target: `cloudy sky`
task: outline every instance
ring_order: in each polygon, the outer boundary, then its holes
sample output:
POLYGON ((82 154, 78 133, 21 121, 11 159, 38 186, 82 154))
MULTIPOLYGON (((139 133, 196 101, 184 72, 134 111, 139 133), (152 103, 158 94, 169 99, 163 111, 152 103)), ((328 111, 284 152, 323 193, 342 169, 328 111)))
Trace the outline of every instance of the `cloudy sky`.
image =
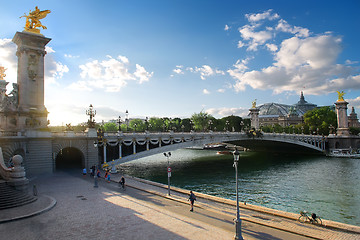
POLYGON ((166 0, 114 0, 98 1, 86 0, 38 1, 20 0, 8 1, 0 0, 0 65, 8 69, 6 78, 7 82, 16 82, 16 71, 17 67, 16 46, 11 40, 17 31, 22 31, 26 20, 19 17, 38 6, 42 10, 52 10, 42 23, 48 28, 40 32, 53 40, 47 45, 45 61, 45 104, 48 110, 51 125, 74 124, 87 121, 85 111, 91 103, 97 111, 96 121, 115 119, 119 116, 125 118, 125 111, 129 110, 129 117, 189 117, 194 113, 205 111, 218 118, 233 114, 243 116, 247 114, 253 100, 257 98, 257 105, 272 102, 291 104, 297 103, 302 90, 307 101, 321 106, 333 104, 337 99, 337 90, 346 92, 345 98, 360 115, 360 33, 357 26, 360 22, 360 1, 311 1, 305 0, 301 1, 177 0, 170 1, 166 0))

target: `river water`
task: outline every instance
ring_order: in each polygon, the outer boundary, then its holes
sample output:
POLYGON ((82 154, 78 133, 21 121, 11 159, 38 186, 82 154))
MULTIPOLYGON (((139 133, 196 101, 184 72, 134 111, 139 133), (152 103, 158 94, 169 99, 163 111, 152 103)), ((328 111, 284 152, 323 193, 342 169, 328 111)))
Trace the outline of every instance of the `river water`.
MULTIPOLYGON (((360 226, 360 159, 352 159, 330 158, 322 156, 300 156, 263 154, 251 152, 240 152, 239 170, 239 200, 252 204, 295 213, 305 210, 317 213, 321 218, 360 226)), ((214 150, 204 150, 182 149, 173 151, 169 161, 172 169, 171 185, 212 195, 235 200, 236 196, 235 187, 235 171, 233 167, 233 155, 218 155, 214 150)), ((167 184, 167 158, 162 154, 159 154, 129 162, 121 165, 122 171, 126 174, 162 183, 167 184)))

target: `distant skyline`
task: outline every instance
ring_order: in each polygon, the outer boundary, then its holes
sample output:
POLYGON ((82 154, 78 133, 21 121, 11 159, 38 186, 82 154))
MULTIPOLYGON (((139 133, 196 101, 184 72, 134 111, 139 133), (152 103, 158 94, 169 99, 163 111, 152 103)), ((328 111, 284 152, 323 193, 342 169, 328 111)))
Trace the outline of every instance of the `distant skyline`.
MULTIPOLYGON (((0 66, 7 68, 5 80, 12 83, 17 81, 16 76, 17 67, 16 46, 11 40, 17 31, 23 31, 25 19, 19 17, 38 6, 42 10, 51 10, 47 17, 40 22, 48 28, 40 31, 43 35, 52 39, 46 48, 45 67, 45 105, 49 112, 50 125, 76 124, 87 121, 86 111, 91 103, 98 112, 94 119, 98 122, 125 117, 125 110, 129 111, 129 118, 162 117, 188 117, 203 110, 217 118, 233 115, 246 116, 253 100, 257 98, 257 105, 272 102, 287 104, 296 104, 303 90, 306 100, 319 106, 332 105, 337 99, 337 91, 344 91, 350 114, 352 106, 360 115, 360 34, 356 27, 360 21, 360 1, 245 1, 195 1, 138 0, 128 1, 114 0, 102 1, 82 0, 72 1, 18 0, 12 1, 1 1, 0 28, 0 66)), ((12 89, 9 83, 8 92, 12 89)))

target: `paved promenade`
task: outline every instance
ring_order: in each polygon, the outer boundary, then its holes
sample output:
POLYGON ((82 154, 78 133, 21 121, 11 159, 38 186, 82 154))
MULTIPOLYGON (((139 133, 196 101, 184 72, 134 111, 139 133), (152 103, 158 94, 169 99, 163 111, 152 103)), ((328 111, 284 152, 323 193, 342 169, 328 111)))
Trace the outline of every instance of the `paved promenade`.
MULTIPOLYGON (((51 175, 43 176, 32 180, 30 184, 36 184, 39 194, 39 200, 32 204, 19 208, 0 211, 0 235, 4 239, 137 239, 233 239, 234 227, 232 220, 235 215, 235 208, 232 201, 199 194, 194 211, 190 213, 187 199, 187 191, 172 188, 171 197, 167 196, 167 189, 163 185, 126 177, 128 186, 125 192, 116 183, 121 175, 115 174, 111 177, 115 182, 107 183, 103 178, 99 182, 99 188, 94 188, 94 180, 88 176, 82 178, 81 174, 57 173, 51 175), (16 218, 30 216, 32 211, 37 215, 13 221, 8 221, 16 218)), ((360 239, 360 228, 348 225, 340 225, 331 229, 300 223, 291 219, 292 216, 280 216, 285 213, 277 211, 268 213, 267 209, 258 209, 254 206, 245 205, 241 210, 241 214, 243 221, 243 239, 360 239), (346 232, 338 229, 351 230, 346 232)))

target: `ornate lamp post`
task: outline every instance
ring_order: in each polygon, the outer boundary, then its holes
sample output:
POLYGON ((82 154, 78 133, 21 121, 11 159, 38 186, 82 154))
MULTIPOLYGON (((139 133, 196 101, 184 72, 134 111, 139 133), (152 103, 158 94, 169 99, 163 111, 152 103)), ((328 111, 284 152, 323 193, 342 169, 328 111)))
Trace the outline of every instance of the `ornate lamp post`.
POLYGON ((209 130, 212 131, 212 124, 213 124, 212 120, 209 120, 208 124, 209 122, 209 130))
POLYGON ((129 123, 129 119, 128 114, 129 116, 128 110, 126 110, 125 115, 125 123, 127 127, 126 131, 128 131, 129 123))
POLYGON ((226 127, 226 131, 228 131, 229 123, 229 121, 227 119, 225 123, 226 127))
POLYGON ((171 170, 169 162, 169 159, 171 155, 171 152, 167 152, 169 153, 164 153, 164 156, 167 157, 168 164, 167 168, 168 178, 168 194, 170 197, 170 184, 171 170))
POLYGON ((145 120, 145 130, 148 131, 148 117, 146 117, 145 120))
POLYGON ((121 118, 119 115, 118 120, 117 122, 119 126, 118 127, 118 131, 121 132, 121 126, 122 120, 121 122, 121 118))
POLYGON ((96 114, 96 110, 94 110, 92 105, 91 103, 88 110, 86 110, 86 115, 88 115, 89 116, 88 125, 89 128, 94 128, 95 126, 95 120, 94 118, 96 114))
POLYGON ((238 164, 240 156, 239 152, 238 151, 235 146, 235 151, 233 152, 234 158, 234 166, 236 174, 236 207, 237 213, 235 221, 235 227, 236 233, 234 237, 235 240, 241 240, 243 239, 241 231, 241 222, 239 210, 239 206, 238 189, 238 164))

